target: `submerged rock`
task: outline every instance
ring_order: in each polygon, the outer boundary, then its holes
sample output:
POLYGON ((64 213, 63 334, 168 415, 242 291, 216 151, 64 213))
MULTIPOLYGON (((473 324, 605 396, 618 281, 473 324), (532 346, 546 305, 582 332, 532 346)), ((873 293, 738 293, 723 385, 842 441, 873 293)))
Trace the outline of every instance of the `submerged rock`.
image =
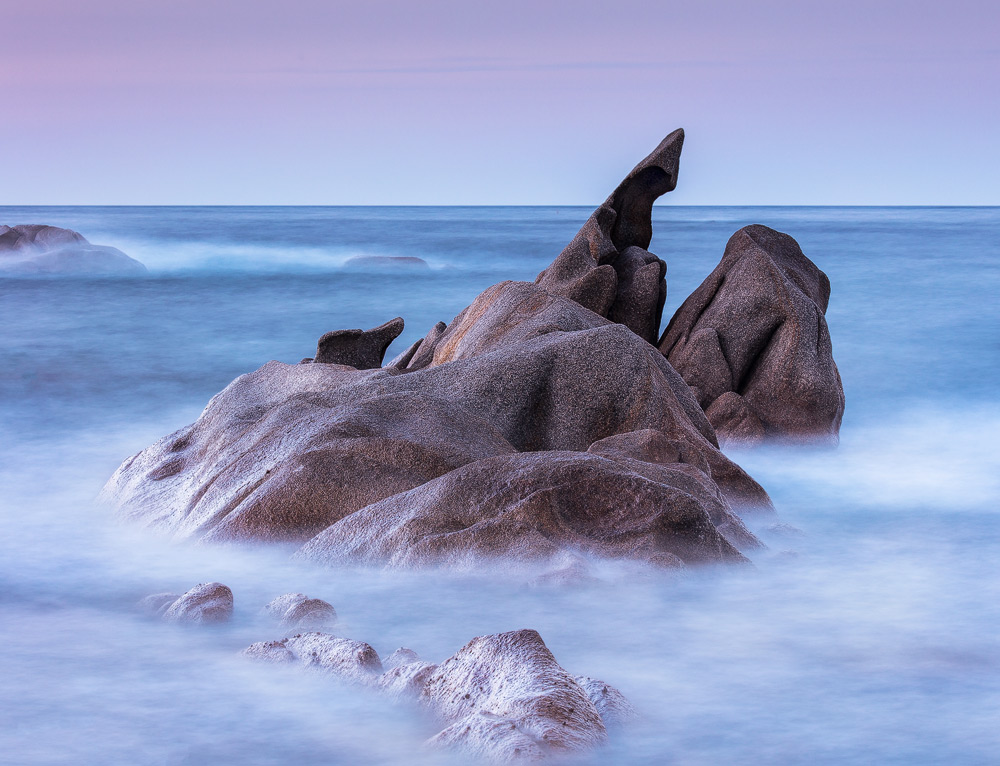
POLYGON ((385 271, 404 270, 425 270, 430 268, 427 262, 421 258, 412 256, 394 256, 360 255, 350 258, 344 262, 344 269, 385 271))
POLYGON ((790 441, 823 441, 836 443, 844 407, 844 394, 824 316, 830 295, 829 279, 802 252, 793 237, 756 224, 739 230, 729 241, 721 263, 676 312, 664 334, 659 348, 691 387, 721 440, 732 444, 755 445, 767 439, 790 441))
POLYGON ((0 225, 0 274, 71 275, 133 275, 146 273, 146 267, 114 247, 94 245, 90 243, 80 234, 72 230, 43 225, 20 225, 12 227, 0 225))
POLYGON ((301 593, 289 593, 275 598, 264 607, 265 612, 275 619, 279 621, 282 626, 293 628, 316 628, 334 625, 337 621, 337 615, 332 605, 320 599, 312 599, 301 593))
POLYGON ((220 583, 214 582, 198 585, 181 595, 165 593, 151 595, 140 601, 140 606, 148 615, 160 617, 169 622, 193 624, 226 622, 231 618, 233 611, 233 593, 228 587, 220 583))

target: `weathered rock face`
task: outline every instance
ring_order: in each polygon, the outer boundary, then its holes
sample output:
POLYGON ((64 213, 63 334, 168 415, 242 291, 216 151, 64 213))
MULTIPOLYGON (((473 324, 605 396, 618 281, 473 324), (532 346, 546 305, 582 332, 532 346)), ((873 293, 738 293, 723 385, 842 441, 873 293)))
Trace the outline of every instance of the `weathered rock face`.
POLYGON ((768 440, 836 442, 844 408, 844 394, 824 316, 830 293, 829 279, 802 252, 792 237, 757 224, 740 230, 730 239, 721 263, 675 313, 660 343, 660 349, 691 387, 723 442, 752 445, 768 440))
POLYGON ((195 624, 225 622, 231 618, 233 611, 233 595, 231 590, 221 583, 213 582, 196 586, 180 596, 168 593, 154 594, 143 599, 139 605, 148 615, 159 617, 170 622, 195 624))
POLYGON ((515 454, 477 461, 412 490, 374 504, 334 524, 304 546, 299 556, 323 563, 387 563, 396 567, 432 564, 471 569, 484 560, 549 562, 568 550, 614 558, 634 558, 657 563, 659 559, 676 557, 689 564, 743 560, 717 529, 705 507, 715 508, 752 540, 752 536, 732 514, 714 487, 708 490, 682 470, 672 477, 667 467, 659 477, 672 483, 657 482, 596 455, 569 451, 515 454))
POLYGON ((0 274, 24 274, 53 275, 58 274, 133 275, 146 273, 146 268, 140 263, 113 247, 93 245, 77 232, 57 227, 41 225, 20 225, 12 227, 0 225, 0 274))
POLYGON ((647 251, 652 237, 651 213, 653 203, 659 196, 676 188, 680 154, 684 138, 683 130, 676 130, 665 138, 651 154, 634 168, 609 197, 592 215, 576 236, 549 267, 538 276, 535 283, 551 294, 566 297, 600 315, 624 324, 648 342, 656 344, 666 292, 665 276, 666 264, 647 251))
POLYGON ((258 661, 297 664, 327 672, 343 680, 378 690, 395 698, 419 700, 445 728, 427 741, 431 746, 459 749, 468 754, 502 762, 532 761, 589 750, 606 743, 608 728, 619 726, 635 713, 620 691, 596 679, 568 674, 558 663, 535 630, 522 630, 475 638, 454 655, 438 665, 424 662, 411 650, 399 649, 383 665, 374 649, 367 644, 322 633, 307 633, 277 641, 254 643, 242 653, 258 661))

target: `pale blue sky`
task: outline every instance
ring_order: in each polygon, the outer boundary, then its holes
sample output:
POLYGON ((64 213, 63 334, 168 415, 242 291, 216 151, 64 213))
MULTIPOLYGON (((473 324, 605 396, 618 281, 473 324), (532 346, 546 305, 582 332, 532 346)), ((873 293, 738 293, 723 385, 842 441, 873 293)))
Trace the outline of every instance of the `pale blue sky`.
POLYGON ((592 204, 600 201, 626 172, 670 130, 684 126, 687 137, 674 204, 1000 204, 998 130, 1000 79, 1000 2, 589 2, 337 2, 310 0, 219 2, 187 0, 153 3, 136 0, 0 0, 5 33, 0 52, 0 145, 4 149, 0 204, 592 204))

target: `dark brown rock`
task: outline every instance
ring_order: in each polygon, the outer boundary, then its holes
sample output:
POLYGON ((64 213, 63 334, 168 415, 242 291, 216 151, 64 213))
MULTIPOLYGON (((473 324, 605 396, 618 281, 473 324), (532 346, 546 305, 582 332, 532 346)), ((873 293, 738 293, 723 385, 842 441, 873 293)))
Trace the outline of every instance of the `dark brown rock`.
POLYGON ((233 611, 233 595, 231 590, 221 583, 213 582, 196 586, 185 593, 162 612, 163 619, 170 622, 199 624, 225 622, 231 618, 233 611))
POLYGON ((320 338, 314 359, 314 363, 346 365, 361 370, 381 368, 386 349, 405 327, 402 318, 397 317, 375 328, 365 331, 359 329, 341 330, 326 333, 320 338))
POLYGON ((414 376, 394 376, 382 370, 359 371, 336 365, 286 365, 275 362, 240 378, 214 398, 196 424, 164 439, 123 464, 110 481, 103 494, 117 504, 126 518, 137 518, 172 531, 177 537, 202 536, 214 541, 277 540, 306 540, 338 519, 375 501, 412 488, 472 460, 515 451, 496 427, 460 408, 443 396, 422 395, 401 389, 397 383, 414 376), (164 478, 155 479, 164 463, 178 466, 164 478))
POLYGON ((39 225, 19 225, 14 227, 0 226, 0 274, 31 274, 44 275, 67 274, 130 275, 145 274, 147 270, 142 264, 114 247, 93 245, 77 232, 53 226, 39 225))
POLYGON ((830 294, 829 279, 802 252, 792 237, 757 224, 740 230, 730 239, 721 263, 675 313, 660 343, 660 349, 691 387, 723 442, 751 445, 766 440, 836 442, 845 405, 840 377, 833 359, 831 342, 824 315, 830 294))
POLYGON ((536 283, 550 293, 568 298, 598 314, 624 324, 650 343, 656 343, 666 292, 665 280, 666 265, 647 251, 652 237, 651 213, 653 202, 661 195, 675 189, 684 132, 677 130, 667 136, 653 152, 632 170, 610 196, 591 216, 576 236, 548 268, 537 277, 536 283))

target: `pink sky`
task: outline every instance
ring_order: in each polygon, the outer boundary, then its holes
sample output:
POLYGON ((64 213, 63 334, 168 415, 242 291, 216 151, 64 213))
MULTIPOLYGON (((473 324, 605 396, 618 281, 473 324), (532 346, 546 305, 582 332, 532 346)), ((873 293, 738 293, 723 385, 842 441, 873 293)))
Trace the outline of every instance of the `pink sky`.
POLYGON ((0 55, 0 144, 4 150, 0 204, 592 204, 601 200, 624 173, 674 127, 684 127, 688 135, 674 204, 1000 204, 998 130, 1000 79, 1000 3, 992 2, 506 2, 217 2, 117 0, 2 0, 4 32, 0 55))

